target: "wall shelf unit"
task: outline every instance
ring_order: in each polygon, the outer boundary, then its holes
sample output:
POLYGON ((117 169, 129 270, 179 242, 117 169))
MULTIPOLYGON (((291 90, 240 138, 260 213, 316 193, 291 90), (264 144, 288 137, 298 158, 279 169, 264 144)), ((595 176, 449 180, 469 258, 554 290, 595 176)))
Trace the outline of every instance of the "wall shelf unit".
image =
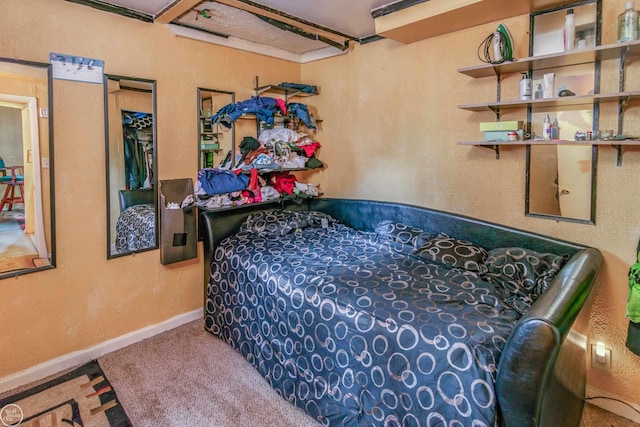
MULTIPOLYGON (((598 46, 593 48, 525 58, 499 64, 485 64, 457 69, 458 72, 475 79, 496 76, 498 86, 498 96, 496 101, 458 105, 459 109, 475 112, 492 111, 499 117, 501 111, 531 108, 534 111, 548 110, 575 109, 590 107, 597 103, 618 102, 618 134, 622 134, 622 128, 624 108, 628 102, 640 99, 640 91, 626 91, 624 81, 626 60, 640 58, 640 40, 635 41, 598 46), (618 58, 620 62, 619 91, 614 93, 603 93, 542 99, 504 101, 500 100, 500 81, 502 76, 517 73, 529 73, 534 70, 573 66, 618 58)), ((617 151, 617 165, 622 166, 622 151, 624 146, 640 146, 640 140, 633 139, 615 140, 600 141, 546 141, 541 140, 507 141, 458 142, 459 145, 472 145, 494 149, 498 160, 500 146, 554 145, 582 145, 613 146, 617 151)))
MULTIPOLYGON (((270 94, 282 98, 286 104, 292 97, 308 97, 317 95, 318 93, 305 92, 300 89, 287 87, 280 85, 259 85, 258 77, 256 75, 254 84, 255 96, 258 97, 262 95, 270 94)), ((281 204, 287 201, 303 198, 318 197, 305 194, 296 194, 288 195, 284 192, 278 198, 260 202, 256 202, 238 205, 224 206, 213 208, 199 207, 199 210, 220 212, 247 208, 260 205, 281 204)), ((258 175, 271 178, 272 174, 307 171, 320 170, 324 167, 324 165, 317 167, 288 167, 266 168, 256 168, 258 175)), ((263 130, 265 130, 264 122, 261 122, 256 114, 250 113, 245 113, 236 118, 239 120, 252 120, 256 122, 257 128, 257 138, 263 130)), ((251 174, 252 169, 243 169, 240 173, 247 175, 251 174)), ((284 116, 276 115, 276 117, 282 118, 284 116)), ((322 120, 315 119, 316 123, 322 120)))

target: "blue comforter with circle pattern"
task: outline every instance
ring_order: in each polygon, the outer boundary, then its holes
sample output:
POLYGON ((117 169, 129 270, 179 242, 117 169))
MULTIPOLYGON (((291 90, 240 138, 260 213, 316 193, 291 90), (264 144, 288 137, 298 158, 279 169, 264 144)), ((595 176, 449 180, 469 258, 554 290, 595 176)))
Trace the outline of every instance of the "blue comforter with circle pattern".
POLYGON ((260 232, 244 231, 229 237, 218 246, 213 256, 206 305, 206 329, 231 344, 251 362, 278 393, 324 425, 341 426, 494 426, 497 410, 494 382, 501 350, 519 315, 499 299, 492 285, 482 280, 473 272, 426 262, 412 255, 412 247, 383 239, 374 233, 357 231, 343 225, 326 223, 321 227, 294 228, 277 233, 263 228, 260 232))

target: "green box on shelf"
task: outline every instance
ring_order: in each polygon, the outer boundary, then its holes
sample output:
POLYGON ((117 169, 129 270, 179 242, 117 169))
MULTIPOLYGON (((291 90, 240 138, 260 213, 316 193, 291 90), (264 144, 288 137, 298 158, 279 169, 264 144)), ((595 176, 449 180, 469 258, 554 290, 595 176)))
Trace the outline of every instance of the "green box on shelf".
POLYGON ((502 131, 519 130, 523 129, 523 121, 503 121, 499 122, 480 122, 480 131, 502 131))
POLYGON ((212 144, 205 143, 201 143, 201 150, 218 150, 219 148, 219 144, 216 143, 212 144))
POLYGON ((484 141, 508 141, 508 134, 515 131, 518 135, 518 140, 523 140, 523 129, 517 130, 495 131, 484 131, 484 141))

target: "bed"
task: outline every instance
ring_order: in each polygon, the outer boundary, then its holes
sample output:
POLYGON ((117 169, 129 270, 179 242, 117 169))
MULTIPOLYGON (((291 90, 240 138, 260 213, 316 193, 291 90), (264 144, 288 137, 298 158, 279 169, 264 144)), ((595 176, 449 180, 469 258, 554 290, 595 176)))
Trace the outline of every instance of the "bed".
POLYGON ((584 390, 585 349, 584 321, 574 322, 587 302, 603 259, 597 250, 457 215, 402 204, 342 199, 316 199, 275 211, 258 206, 237 212, 201 212, 201 236, 205 242, 207 289, 204 327, 239 350, 280 395, 324 425, 432 425, 506 426, 551 425, 578 425, 584 390), (498 285, 515 262, 528 263, 527 270, 535 278, 525 290, 515 282, 498 285))
POLYGON ((116 235, 115 248, 117 253, 124 253, 152 247, 156 246, 155 229, 155 195, 153 189, 139 189, 135 190, 119 190, 120 214, 116 223, 116 235))

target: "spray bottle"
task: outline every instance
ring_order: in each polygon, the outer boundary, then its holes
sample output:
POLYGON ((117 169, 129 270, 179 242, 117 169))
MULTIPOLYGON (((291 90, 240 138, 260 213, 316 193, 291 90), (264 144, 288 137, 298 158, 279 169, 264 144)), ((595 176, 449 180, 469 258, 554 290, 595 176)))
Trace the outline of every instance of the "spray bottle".
POLYGON ((542 137, 546 140, 550 140, 551 138, 551 124, 550 117, 548 113, 546 113, 544 117, 543 125, 542 130, 542 137))

